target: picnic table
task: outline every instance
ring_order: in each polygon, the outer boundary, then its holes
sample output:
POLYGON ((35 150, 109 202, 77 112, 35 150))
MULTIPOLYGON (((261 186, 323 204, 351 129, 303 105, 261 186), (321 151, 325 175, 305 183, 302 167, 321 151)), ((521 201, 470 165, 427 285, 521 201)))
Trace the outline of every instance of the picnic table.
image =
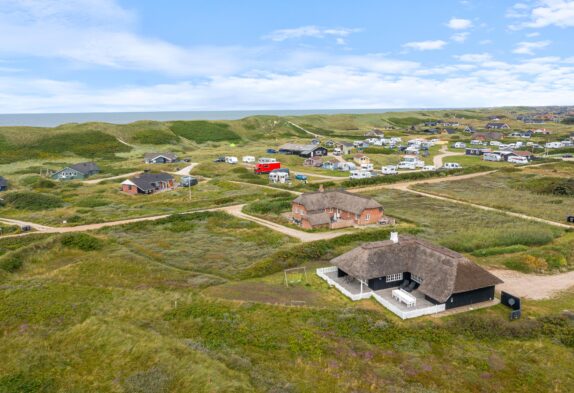
POLYGON ((396 290, 392 290, 392 297, 398 301, 401 302, 405 303, 407 307, 412 307, 416 306, 416 297, 414 296, 402 289, 394 289, 396 290))

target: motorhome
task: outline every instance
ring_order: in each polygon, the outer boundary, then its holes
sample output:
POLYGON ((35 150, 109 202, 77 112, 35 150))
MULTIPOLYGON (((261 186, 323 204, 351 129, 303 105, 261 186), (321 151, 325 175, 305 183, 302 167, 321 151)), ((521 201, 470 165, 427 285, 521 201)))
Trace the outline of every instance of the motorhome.
POLYGON ((350 179, 364 179, 372 177, 372 173, 370 171, 362 170, 354 170, 350 171, 350 179))
POLYGON ((411 169, 413 170, 417 168, 422 168, 424 165, 424 161, 423 161, 419 159, 415 156, 404 156, 398 167, 400 169, 411 169))
POLYGON ((512 156, 508 158, 508 162, 510 163, 521 164, 528 164, 529 162, 527 158, 528 157, 518 156, 512 156))
POLYGON ((389 165, 387 166, 383 166, 381 169, 381 173, 384 175, 394 175, 398 173, 397 168, 398 167, 393 165, 389 165))
POLYGON ((243 156, 242 158, 242 162, 245 163, 254 163, 255 161, 255 157, 251 156, 243 156))
POLYGON ((237 164, 238 160, 237 157, 233 156, 229 156, 225 157, 225 162, 229 164, 237 164))
POLYGON ((289 181, 289 173, 280 171, 273 171, 268 175, 269 177, 269 181, 273 183, 285 183, 289 181))
POLYGON ((436 167, 433 165, 426 165, 422 167, 422 171, 425 172, 436 171, 436 167))
POLYGON ((502 156, 499 154, 494 153, 490 152, 492 153, 484 153, 483 156, 483 160, 485 161, 489 161, 498 162, 502 160, 502 156))
POLYGON ((274 163, 278 161, 274 158, 270 158, 262 157, 263 158, 259 158, 258 162, 259 164, 274 163))

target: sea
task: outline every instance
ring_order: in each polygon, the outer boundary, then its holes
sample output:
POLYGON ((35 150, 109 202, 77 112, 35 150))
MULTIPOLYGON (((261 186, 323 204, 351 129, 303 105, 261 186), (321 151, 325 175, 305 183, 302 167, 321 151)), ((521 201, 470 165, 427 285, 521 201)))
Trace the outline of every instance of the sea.
POLYGON ((22 114, 0 114, 0 126, 22 126, 45 127, 55 127, 63 124, 93 122, 103 122, 117 124, 124 124, 144 120, 160 121, 183 120, 235 120, 251 116, 262 115, 285 116, 298 116, 318 114, 330 115, 335 114, 360 114, 394 112, 420 110, 424 109, 398 109, 329 109, 307 110, 243 110, 221 111, 187 111, 143 112, 113 112, 91 113, 44 113, 22 114))

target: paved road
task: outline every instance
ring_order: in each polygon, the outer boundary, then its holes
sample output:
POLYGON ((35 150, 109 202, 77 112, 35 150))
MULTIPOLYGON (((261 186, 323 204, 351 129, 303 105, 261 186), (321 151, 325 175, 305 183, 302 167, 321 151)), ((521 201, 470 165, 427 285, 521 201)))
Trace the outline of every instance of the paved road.
POLYGON ((547 275, 525 274, 517 271, 498 269, 489 269, 489 271, 504 281, 504 283, 497 286, 497 289, 508 292, 516 296, 528 298, 534 300, 546 299, 554 296, 563 291, 574 289, 574 271, 553 275, 547 275))

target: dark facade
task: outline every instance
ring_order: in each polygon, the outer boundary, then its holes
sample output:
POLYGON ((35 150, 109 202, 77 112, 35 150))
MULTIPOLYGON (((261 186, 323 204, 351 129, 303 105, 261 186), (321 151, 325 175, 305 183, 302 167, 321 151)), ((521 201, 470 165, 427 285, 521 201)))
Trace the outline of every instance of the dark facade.
MULTIPOLYGON (((448 309, 480 303, 488 301, 493 300, 495 296, 495 286, 490 286, 488 287, 481 288, 471 291, 463 292, 454 294, 447 300, 445 304, 445 308, 448 309)), ((440 304, 437 301, 425 295, 425 299, 434 304, 440 304)))

